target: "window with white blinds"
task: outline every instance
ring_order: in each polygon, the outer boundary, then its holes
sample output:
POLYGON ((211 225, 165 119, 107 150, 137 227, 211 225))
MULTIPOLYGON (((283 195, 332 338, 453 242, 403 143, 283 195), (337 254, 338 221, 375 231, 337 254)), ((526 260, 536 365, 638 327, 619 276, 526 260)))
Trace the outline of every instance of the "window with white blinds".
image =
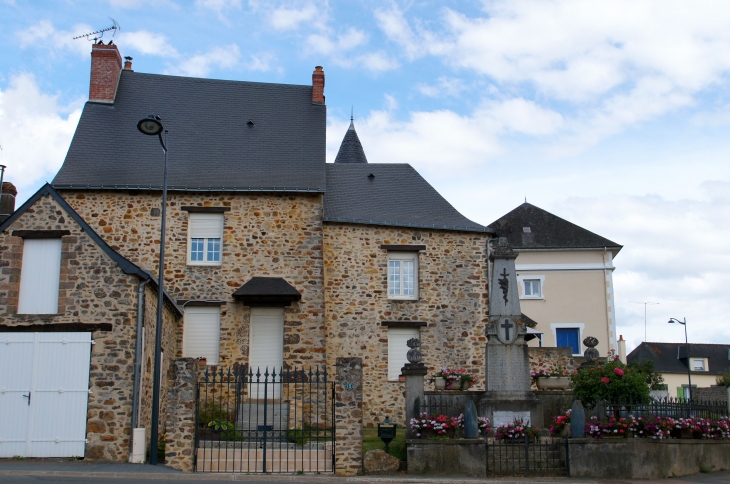
POLYGON ((220 265, 221 261, 222 239, 223 235, 224 217, 222 213, 190 213, 188 225, 188 264, 193 265, 220 265))
POLYGON ((22 266, 20 278, 20 289, 18 307, 18 314, 57 314, 58 307, 62 239, 24 239, 22 266))
POLYGON ((205 357, 208 365, 219 365, 220 343, 220 307, 194 306, 184 308, 183 357, 190 357, 194 358, 205 357))
POLYGON ((390 327, 388 330, 388 380, 393 381, 398 381, 401 374, 401 370, 407 362, 407 353, 409 349, 407 345, 407 341, 412 338, 419 338, 419 328, 404 328, 390 327))

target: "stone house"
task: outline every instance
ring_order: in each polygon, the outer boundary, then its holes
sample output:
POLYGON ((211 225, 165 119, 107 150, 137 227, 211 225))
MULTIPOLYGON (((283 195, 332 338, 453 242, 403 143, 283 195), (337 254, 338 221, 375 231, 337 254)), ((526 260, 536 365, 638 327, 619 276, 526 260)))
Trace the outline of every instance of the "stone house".
MULTIPOLYGON (((714 386, 719 375, 730 371, 730 344, 689 344, 689 358, 686 345, 682 343, 667 343, 643 342, 627 356, 628 362, 639 362, 647 360, 653 361, 655 370, 663 376, 667 389, 668 395, 675 398, 685 398, 692 390, 698 393, 692 398, 706 398, 698 395, 709 395, 704 389, 714 386), (693 388, 689 390, 688 372, 688 364, 693 388)), ((725 400, 728 393, 725 391, 725 400)))
MULTIPOLYGON (((47 183, 0 225, 0 339, 3 343, 0 352, 0 409, 0 457, 27 456, 47 457, 84 455, 93 459, 125 460, 129 454, 131 427, 149 427, 151 419, 152 365, 157 307, 157 278, 116 251, 47 183)), ((167 294, 163 316, 163 349, 171 353, 181 322, 182 311, 167 294)), ((170 358, 163 358, 164 375, 170 358)), ((160 407, 165 410, 167 402, 163 397, 160 407)))
POLYGON ((310 85, 286 85, 186 78, 133 72, 130 61, 123 67, 116 45, 93 44, 90 93, 63 166, 51 184, 68 204, 114 250, 140 268, 157 269, 163 156, 154 140, 143 136, 135 128, 138 121, 150 114, 160 115, 168 131, 168 193, 165 286, 184 313, 181 324, 174 327, 174 344, 164 345, 170 357, 205 357, 208 365, 291 368, 326 365, 332 374, 336 357, 363 358, 363 424, 372 425, 386 417, 403 424, 403 384, 398 377, 405 360, 406 340, 419 335, 428 366, 463 367, 477 374, 477 389, 484 388, 484 351, 488 301, 486 243, 492 231, 463 217, 409 165, 369 163, 352 123, 334 165, 325 163, 326 107, 324 103, 324 70, 317 66, 310 85))
POLYGON ((524 314, 536 322, 532 329, 541 337, 530 342, 530 346, 557 347, 569 347, 577 358, 586 350, 582 342, 586 336, 595 336, 599 341, 597 348, 601 356, 606 356, 609 351, 618 351, 618 347, 614 305, 613 260, 623 246, 526 202, 488 226, 495 228, 500 220, 507 220, 511 225, 511 232, 508 236, 509 242, 517 253, 516 266, 521 307, 524 314))

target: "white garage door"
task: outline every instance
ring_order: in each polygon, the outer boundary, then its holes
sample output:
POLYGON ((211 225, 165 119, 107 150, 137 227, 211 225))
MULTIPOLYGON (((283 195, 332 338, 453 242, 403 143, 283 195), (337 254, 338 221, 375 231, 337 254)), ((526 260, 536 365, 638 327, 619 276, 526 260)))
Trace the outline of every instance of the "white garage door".
POLYGON ((85 449, 86 419, 88 396, 91 332, 77 333, 0 333, 0 457, 64 457, 83 456, 85 449))
MULTIPOLYGON (((254 376, 252 380, 251 398, 264 398, 264 385, 255 381, 264 382, 266 369, 270 375, 275 368, 277 374, 276 381, 280 381, 278 375, 283 365, 283 356, 284 308, 258 308, 251 308, 250 328, 249 357, 250 366, 254 376), (261 375, 258 379, 256 376, 258 371, 261 375)), ((266 397, 271 398, 279 398, 281 390, 281 384, 268 384, 266 390, 266 397)), ((268 382, 273 381, 272 375, 268 377, 268 382)))

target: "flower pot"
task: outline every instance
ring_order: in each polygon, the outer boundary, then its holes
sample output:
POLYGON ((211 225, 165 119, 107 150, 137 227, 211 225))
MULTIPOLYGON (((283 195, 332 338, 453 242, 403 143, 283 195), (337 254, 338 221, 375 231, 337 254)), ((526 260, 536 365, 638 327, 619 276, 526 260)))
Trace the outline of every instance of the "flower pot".
POLYGON ((446 387, 446 382, 444 378, 442 377, 435 377, 434 380, 434 385, 436 390, 444 390, 446 387))
POLYGON ((536 381, 536 385, 538 389, 543 390, 567 390, 570 386, 570 377, 538 377, 536 381))

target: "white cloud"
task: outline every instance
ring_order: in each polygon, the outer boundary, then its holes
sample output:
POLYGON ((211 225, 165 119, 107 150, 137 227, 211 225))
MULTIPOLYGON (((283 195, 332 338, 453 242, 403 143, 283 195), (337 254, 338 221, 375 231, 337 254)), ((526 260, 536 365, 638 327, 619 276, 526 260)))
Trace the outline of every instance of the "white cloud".
POLYGON ((309 50, 314 53, 331 56, 334 55, 341 55, 367 42, 367 36, 364 32, 354 28, 350 28, 344 32, 335 36, 331 36, 325 33, 313 34, 307 37, 306 43, 309 50))
MULTIPOLYGON (((380 30, 400 49, 402 57, 411 60, 426 56, 435 56, 452 69, 474 73, 496 84, 500 90, 543 104, 562 103, 566 114, 565 131, 556 143, 554 154, 578 153, 610 136, 694 103, 700 93, 711 87, 725 84, 730 67, 730 3, 718 1, 689 4, 679 1, 637 3, 629 0, 607 0, 591 2, 572 0, 510 2, 506 0, 484 0, 484 15, 473 18, 445 7, 441 12, 441 23, 423 23, 419 18, 409 18, 396 7, 374 11, 380 30)), ((443 90, 437 85, 418 85, 420 92, 437 97, 443 90)))
POLYGON ((50 181, 62 164, 80 116, 83 100, 79 100, 67 106, 59 105, 58 96, 41 92, 33 75, 24 73, 11 78, 6 88, 0 91, 0 133, 2 137, 2 163, 8 166, 5 179, 15 184, 19 191, 18 199, 23 200, 32 194, 27 192, 42 181, 50 181))
POLYGON ((271 12, 270 23, 274 29, 282 31, 298 29, 303 22, 321 29, 326 22, 327 9, 312 4, 308 4, 300 8, 290 8, 282 6, 275 9, 271 12))
POLYGON ((428 97, 436 98, 443 97, 459 97, 468 87, 464 81, 458 78, 441 76, 436 81, 434 84, 428 84, 420 83, 415 87, 422 94, 428 97))
POLYGON ((175 58, 180 55, 175 48, 169 44, 167 37, 162 34, 141 30, 133 32, 123 32, 117 35, 118 40, 116 42, 121 48, 126 50, 128 48, 141 54, 175 58))
POLYGON ((184 60, 174 67, 168 68, 166 72, 172 74, 194 77, 206 77, 214 67, 220 68, 229 69, 235 66, 239 63, 241 57, 239 47, 235 44, 228 44, 230 45, 219 47, 215 47, 205 53, 193 56, 184 60))
POLYGON ((240 0, 196 0, 195 3, 196 6, 209 9, 214 11, 220 14, 225 11, 232 9, 241 9, 242 1, 240 0))
POLYGON ((400 65, 397 61, 383 52, 379 51, 377 52, 368 53, 357 57, 354 61, 355 64, 363 67, 372 72, 381 72, 391 70, 396 68, 400 65))
POLYGON ((250 70, 255 71, 267 72, 273 69, 273 63, 277 61, 277 57, 273 53, 267 52, 268 53, 255 54, 251 56, 249 61, 245 63, 245 67, 250 70))
MULTIPOLYGON (((37 23, 25 29, 17 31, 15 34, 22 49, 35 48, 41 48, 53 52, 61 50, 69 50, 80 56, 88 56, 91 50, 91 43, 84 38, 78 39, 72 38, 96 30, 85 24, 76 24, 68 31, 56 29, 50 20, 42 20, 37 23)), ((105 39, 112 39, 111 34, 107 33, 105 39)))

